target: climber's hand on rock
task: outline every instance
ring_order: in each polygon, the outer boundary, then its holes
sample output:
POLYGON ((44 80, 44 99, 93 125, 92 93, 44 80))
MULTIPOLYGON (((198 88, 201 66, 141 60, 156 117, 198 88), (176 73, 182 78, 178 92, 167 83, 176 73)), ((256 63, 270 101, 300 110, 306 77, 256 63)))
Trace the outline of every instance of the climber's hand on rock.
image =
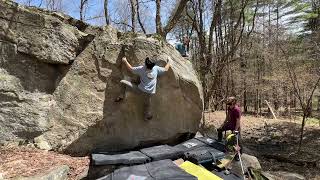
POLYGON ((168 55, 166 62, 167 64, 171 63, 171 59, 168 55))
POLYGON ((123 57, 122 60, 123 63, 126 63, 127 61, 126 57, 123 57))

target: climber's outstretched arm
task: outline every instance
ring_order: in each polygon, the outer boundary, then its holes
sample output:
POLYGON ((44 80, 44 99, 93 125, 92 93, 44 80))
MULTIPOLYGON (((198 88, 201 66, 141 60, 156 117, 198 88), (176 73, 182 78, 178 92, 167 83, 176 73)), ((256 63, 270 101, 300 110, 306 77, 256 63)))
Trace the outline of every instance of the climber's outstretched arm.
POLYGON ((122 61, 126 66, 128 70, 132 72, 133 70, 133 68, 129 62, 127 60, 125 56, 124 58, 123 56, 122 61))

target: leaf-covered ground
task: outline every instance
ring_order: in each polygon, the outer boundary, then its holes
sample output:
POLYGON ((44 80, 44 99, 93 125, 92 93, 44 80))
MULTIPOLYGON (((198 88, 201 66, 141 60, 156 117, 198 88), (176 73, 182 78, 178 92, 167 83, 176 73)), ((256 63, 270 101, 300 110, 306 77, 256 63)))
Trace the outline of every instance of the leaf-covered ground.
POLYGON ((70 169, 68 176, 69 179, 79 179, 83 172, 85 172, 88 167, 89 163, 89 157, 73 157, 65 155, 50 151, 39 150, 39 149, 20 146, 14 146, 12 147, 0 147, 0 173, 4 179, 23 176, 33 176, 43 172, 47 171, 56 166, 64 165, 68 165, 70 169))

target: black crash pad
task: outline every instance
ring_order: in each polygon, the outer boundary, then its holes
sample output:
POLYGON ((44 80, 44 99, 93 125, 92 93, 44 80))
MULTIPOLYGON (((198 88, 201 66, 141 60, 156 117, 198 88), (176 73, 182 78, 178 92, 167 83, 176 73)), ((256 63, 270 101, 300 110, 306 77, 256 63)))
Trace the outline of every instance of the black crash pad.
POLYGON ((194 139, 196 139, 216 149, 220 151, 225 152, 226 148, 225 149, 225 144, 221 142, 219 142, 215 139, 214 139, 207 137, 197 137, 194 139))
POLYGON ((99 180, 132 180, 130 179, 139 180, 197 180, 197 178, 186 172, 174 164, 171 160, 167 159, 165 160, 155 161, 153 162, 141 165, 126 167, 116 170, 112 173, 108 175, 98 179, 99 180))
POLYGON ((173 146, 180 149, 184 152, 187 152, 191 150, 195 149, 202 146, 207 146, 207 144, 195 138, 191 139, 190 139, 186 141, 175 146, 173 146))
POLYGON ((141 149, 140 152, 141 152, 152 159, 152 161, 154 161, 166 159, 177 159, 183 156, 183 151, 178 148, 167 145, 159 145, 161 146, 157 146, 141 149))
POLYGON ((204 146, 200 147, 190 151, 184 153, 184 159, 187 160, 196 164, 201 164, 205 163, 212 162, 216 163, 217 160, 222 159, 225 155, 225 153, 209 146, 204 146))
POLYGON ((151 159, 149 157, 138 151, 129 151, 131 152, 119 153, 110 153, 96 154, 92 154, 92 161, 93 165, 126 165, 141 164, 145 163, 150 162, 151 159))

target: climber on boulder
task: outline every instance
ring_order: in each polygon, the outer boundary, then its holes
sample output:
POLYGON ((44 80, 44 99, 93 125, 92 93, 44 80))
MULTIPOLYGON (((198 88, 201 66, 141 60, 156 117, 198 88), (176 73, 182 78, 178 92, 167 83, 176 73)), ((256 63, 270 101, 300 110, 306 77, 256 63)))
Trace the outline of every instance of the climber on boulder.
POLYGON ((164 67, 160 67, 155 64, 155 60, 154 58, 150 59, 148 56, 145 60, 145 65, 143 66, 132 67, 130 63, 127 61, 126 57, 122 57, 122 64, 123 62, 129 71, 130 71, 134 74, 139 76, 140 78, 140 84, 138 85, 127 80, 121 80, 120 82, 122 85, 121 95, 114 101, 118 102, 122 101, 125 97, 126 88, 127 89, 135 93, 140 94, 143 99, 144 107, 144 119, 147 120, 152 120, 151 101, 152 97, 156 92, 157 77, 168 71, 170 67, 170 57, 167 58, 167 63, 164 67))

